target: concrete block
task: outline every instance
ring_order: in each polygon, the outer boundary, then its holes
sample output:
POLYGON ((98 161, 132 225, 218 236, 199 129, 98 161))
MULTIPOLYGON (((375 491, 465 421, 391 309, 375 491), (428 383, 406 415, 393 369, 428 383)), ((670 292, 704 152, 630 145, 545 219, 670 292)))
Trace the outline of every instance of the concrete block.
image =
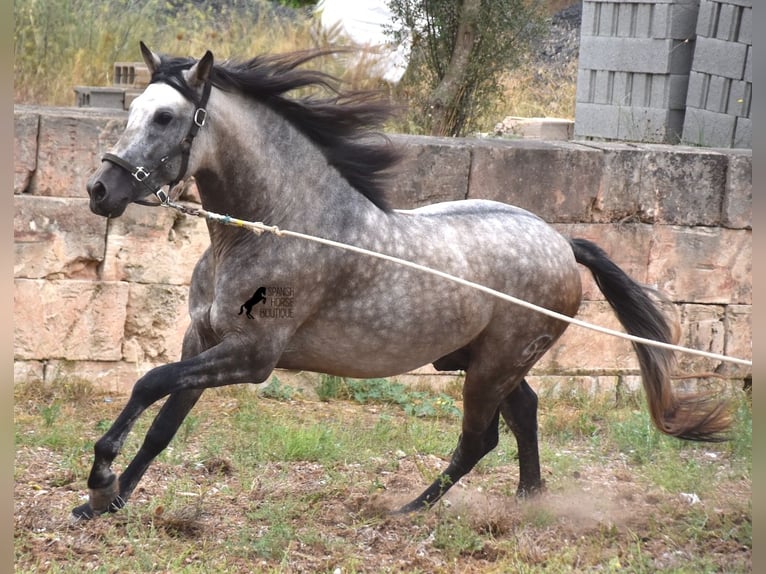
POLYGON ((750 107, 750 100, 752 84, 743 80, 731 80, 729 84, 729 92, 727 98, 727 106, 725 111, 727 114, 742 117, 749 117, 750 107))
POLYGON ((708 147, 731 147, 733 143, 737 119, 735 116, 687 107, 683 129, 682 141, 687 144, 708 147))
POLYGON ((734 42, 728 42, 714 38, 698 37, 696 41, 696 47, 694 53, 694 61, 692 69, 699 72, 735 79, 743 79, 747 49, 747 45, 734 42))
POLYGON ((37 146, 40 115, 35 112, 23 112, 14 110, 14 194, 27 193, 32 178, 37 166, 37 146))
POLYGON ((658 108, 649 108, 633 106, 620 109, 617 138, 621 140, 654 143, 678 143, 683 126, 683 111, 658 108))
POLYGON ((740 7, 721 2, 719 5, 717 25, 715 31, 715 38, 726 41, 735 41, 738 30, 740 13, 740 7))
POLYGON ((53 281, 29 279, 15 279, 14 284, 14 358, 26 360, 63 359, 68 360, 121 360, 123 328, 125 323, 128 288, 127 283, 68 280, 53 281))
POLYGON ((655 194, 656 213, 655 222, 663 224, 697 226, 702 225, 711 226, 720 225, 722 198, 724 194, 727 163, 726 155, 715 152, 694 148, 657 146, 644 153, 640 186, 655 194))
POLYGON ((587 103, 577 102, 575 109, 575 121, 574 134, 576 138, 583 137, 590 137, 612 139, 616 139, 618 135, 619 117, 623 110, 619 107, 605 104, 587 103))
POLYGON ((752 38, 752 24, 753 12, 752 7, 742 7, 739 22, 739 28, 737 36, 735 40, 740 43, 746 44, 752 46, 753 41, 752 38))
POLYGON ((602 158, 599 150, 564 142, 554 144, 533 140, 487 140, 478 142, 473 148, 473 158, 469 182, 469 198, 482 198, 499 200, 527 209, 549 222, 588 221, 590 207, 597 192, 602 170, 602 158))
POLYGON ((739 230, 703 227, 685 228, 673 226, 656 226, 654 240, 650 254, 647 279, 650 284, 656 285, 676 301, 693 301, 700 304, 752 304, 752 234, 750 230, 739 230))
POLYGON ((747 48, 745 66, 743 74, 743 79, 748 82, 752 83, 752 55, 753 49, 751 44, 747 48))
POLYGON ((657 3, 648 3, 643 5, 654 9, 651 12, 651 37, 655 38, 683 40, 694 38, 699 8, 697 2, 689 1, 681 2, 657 3))
POLYGON ((704 109, 706 102, 709 81, 710 75, 694 71, 691 71, 689 77, 686 106, 695 108, 704 109))
POLYGON ((708 85, 707 95, 705 99, 705 105, 704 109, 710 111, 720 113, 726 113, 731 79, 716 75, 710 75, 708 85))
POLYGON ((752 151, 739 154, 729 154, 726 175, 725 194, 722 209, 722 224, 727 227, 732 228, 748 229, 752 227, 752 151))
POLYGON ((696 26, 696 32, 697 36, 712 37, 717 23, 717 18, 719 7, 719 3, 713 0, 700 0, 696 26))
POLYGON ((741 117, 736 119, 736 125, 732 147, 739 148, 752 148, 752 120, 749 118, 743 118, 741 117))
POLYGON ((131 204, 122 216, 110 221, 106 250, 102 271, 103 280, 176 285, 188 285, 195 264, 209 245, 209 237, 204 220, 189 217, 171 210, 141 206, 131 204))
POLYGON ((14 278, 40 278, 97 279, 98 267, 103 260, 106 246, 107 219, 91 214, 86 199, 74 198, 61 198, 23 195, 14 197, 14 278))
POLYGON ((468 195, 468 180, 472 154, 468 148, 460 145, 453 138, 417 137, 401 135, 393 135, 392 142, 403 149, 406 154, 389 188, 387 199, 392 207, 404 209, 413 208, 440 201, 463 199, 468 195))
POLYGON ((579 65, 584 68, 589 69, 665 74, 688 74, 691 66, 694 51, 692 42, 667 39, 623 38, 600 37, 582 37, 580 46, 579 65))
POLYGON ((87 197, 85 186, 88 179, 101 163, 101 156, 112 147, 124 130, 126 118, 125 112, 112 112, 108 114, 90 114, 71 108, 47 109, 45 114, 41 116, 39 133, 37 167, 30 188, 32 194, 62 197, 87 197))

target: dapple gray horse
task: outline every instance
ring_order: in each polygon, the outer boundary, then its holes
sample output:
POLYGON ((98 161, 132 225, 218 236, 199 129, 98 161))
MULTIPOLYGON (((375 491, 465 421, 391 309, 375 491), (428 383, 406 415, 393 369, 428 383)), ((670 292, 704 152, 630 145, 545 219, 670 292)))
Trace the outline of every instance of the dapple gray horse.
MULTIPOLYGON (((588 267, 628 333, 669 342, 672 329, 656 301, 590 241, 564 238, 541 219, 522 209, 497 202, 473 200, 444 203, 407 211, 389 209, 384 200, 386 179, 400 154, 377 130, 390 115, 391 106, 367 93, 343 93, 330 75, 300 68, 319 54, 307 52, 217 64, 209 50, 200 60, 159 56, 141 44, 141 51, 152 75, 150 86, 132 103, 125 132, 88 183, 91 211, 106 217, 119 217, 131 202, 145 203, 152 193, 165 200, 164 186, 195 176, 203 209, 312 234, 406 259, 482 284, 568 316, 576 315, 582 298, 578 263, 588 267), (292 89, 324 89, 322 97, 290 97, 292 89)), ((193 270, 189 300, 191 323, 184 337, 181 361, 154 368, 137 381, 121 414, 95 446, 95 459, 88 480, 89 502, 73 510, 75 518, 87 518, 123 507, 151 462, 168 444, 205 389, 240 383, 262 383, 276 367, 360 378, 393 376, 432 362, 438 370, 465 370, 463 429, 448 467, 421 495, 399 510, 427 509, 496 445, 501 414, 518 441, 520 496, 542 490, 537 432, 537 397, 525 380, 526 373, 563 333, 567 323, 405 267, 316 244, 209 222, 210 245, 193 270), (153 403, 168 396, 135 457, 118 479, 110 468, 137 418, 153 403), (256 292, 261 294, 250 318, 238 313, 256 292)), ((690 440, 718 441, 729 424, 726 408, 708 396, 680 396, 669 386, 674 354, 667 350, 635 344, 653 423, 664 433, 690 440)))

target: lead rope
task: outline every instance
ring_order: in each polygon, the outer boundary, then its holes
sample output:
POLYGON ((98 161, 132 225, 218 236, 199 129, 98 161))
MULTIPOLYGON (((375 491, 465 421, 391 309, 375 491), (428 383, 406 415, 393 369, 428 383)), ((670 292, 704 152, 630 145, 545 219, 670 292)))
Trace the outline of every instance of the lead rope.
POLYGON ((388 261, 443 278, 458 284, 475 289, 520 306, 574 325, 633 342, 713 359, 745 366, 752 366, 752 361, 685 347, 668 343, 647 339, 586 322, 536 305, 477 283, 413 262, 341 242, 267 225, 261 222, 252 222, 198 208, 189 207, 167 199, 161 205, 188 215, 204 218, 221 224, 248 229, 260 236, 264 232, 270 233, 278 237, 291 237, 309 241, 388 261))

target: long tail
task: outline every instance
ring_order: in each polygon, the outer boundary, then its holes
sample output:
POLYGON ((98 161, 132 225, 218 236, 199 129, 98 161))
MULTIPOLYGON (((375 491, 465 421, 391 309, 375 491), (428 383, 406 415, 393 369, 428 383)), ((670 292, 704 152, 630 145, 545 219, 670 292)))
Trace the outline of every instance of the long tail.
MULTIPOLYGON (((675 366, 675 357, 673 351, 652 346, 633 344, 638 357, 642 378, 652 420, 657 428, 665 434, 688 440, 715 442, 727 440, 723 433, 730 427, 731 421, 727 404, 706 393, 692 393, 677 395, 672 388, 670 377, 675 366)), ((629 334, 664 342, 672 342, 672 328, 662 310, 648 294, 649 289, 634 281, 611 260, 604 251, 592 242, 582 239, 570 239, 576 261, 590 270, 599 288, 615 312, 620 322, 629 334)))

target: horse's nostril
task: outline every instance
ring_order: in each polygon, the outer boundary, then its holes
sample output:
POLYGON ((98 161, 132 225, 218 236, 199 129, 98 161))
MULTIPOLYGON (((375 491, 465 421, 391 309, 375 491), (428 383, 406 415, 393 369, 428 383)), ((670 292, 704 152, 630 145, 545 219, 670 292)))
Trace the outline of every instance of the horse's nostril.
POLYGON ((103 200, 106 194, 106 188, 101 181, 96 181, 88 186, 88 191, 90 195, 94 200, 99 201, 103 200))

